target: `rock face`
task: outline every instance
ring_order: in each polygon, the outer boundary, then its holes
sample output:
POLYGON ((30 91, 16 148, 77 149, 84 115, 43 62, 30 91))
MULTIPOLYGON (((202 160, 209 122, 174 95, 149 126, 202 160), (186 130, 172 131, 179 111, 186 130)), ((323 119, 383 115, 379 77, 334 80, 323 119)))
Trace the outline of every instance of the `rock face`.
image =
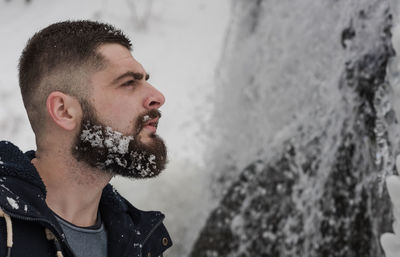
POLYGON ((388 62, 394 55, 391 40, 392 17, 389 2, 382 0, 295 1, 283 0, 237 0, 233 2, 231 26, 219 75, 221 85, 216 93, 215 130, 217 140, 209 160, 214 162, 219 186, 225 188, 218 206, 212 212, 193 247, 190 257, 296 256, 373 257, 384 256, 378 240, 382 233, 391 230, 391 206, 383 182, 386 175, 393 173, 393 157, 398 148, 398 128, 390 97, 391 89, 386 74, 388 62))

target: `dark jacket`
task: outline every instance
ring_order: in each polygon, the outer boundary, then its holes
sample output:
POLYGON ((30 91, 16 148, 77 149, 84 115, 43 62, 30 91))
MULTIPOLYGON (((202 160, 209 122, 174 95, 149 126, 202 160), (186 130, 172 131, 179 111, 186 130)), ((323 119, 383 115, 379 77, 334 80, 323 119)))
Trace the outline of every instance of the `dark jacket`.
MULTIPOLYGON (((12 224, 11 228, 13 243, 11 250, 11 256, 16 257, 36 256, 45 257, 56 256, 57 247, 61 249, 63 256, 74 257, 58 222, 46 204, 46 188, 36 169, 30 162, 34 155, 34 151, 30 151, 24 154, 15 146, 8 142, 0 141, 0 208, 11 217, 12 224), (50 230, 56 239, 48 240, 44 229, 50 230)), ((159 212, 147 212, 138 210, 114 190, 111 185, 107 185, 103 191, 99 208, 108 236, 108 257, 149 256, 155 257, 160 255, 173 244, 163 223, 164 215, 159 212)), ((0 257, 7 256, 7 248, 6 244, 7 234, 6 217, 0 217, 0 257)))

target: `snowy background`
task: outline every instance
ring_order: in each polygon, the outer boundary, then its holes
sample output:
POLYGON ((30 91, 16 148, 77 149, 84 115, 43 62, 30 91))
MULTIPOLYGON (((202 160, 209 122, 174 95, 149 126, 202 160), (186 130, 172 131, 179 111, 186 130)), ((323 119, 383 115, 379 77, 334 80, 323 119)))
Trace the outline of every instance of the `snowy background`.
POLYGON ((53 22, 66 19, 96 19, 109 22, 121 28, 132 38, 135 56, 151 75, 151 82, 167 96, 159 131, 169 147, 170 162, 167 170, 158 178, 145 181, 130 181, 115 178, 111 183, 140 209, 163 211, 167 216, 166 223, 176 244, 165 256, 187 256, 196 240, 193 256, 338 256, 377 257, 382 254, 378 241, 380 234, 389 230, 391 210, 383 185, 383 177, 393 172, 394 156, 400 152, 400 129, 397 121, 400 110, 400 60, 392 57, 392 48, 400 53, 400 10, 398 0, 346 0, 326 1, 304 0, 294 3, 290 0, 117 0, 85 1, 33 0, 28 4, 21 0, 0 1, 0 139, 10 140, 25 150, 33 148, 34 143, 17 84, 17 61, 24 44, 33 33, 53 22), (393 21, 392 38, 389 31, 393 21))
POLYGON ((27 4, 23 0, 0 1, 0 140, 10 140, 24 150, 34 149, 34 137, 27 119, 18 87, 17 72, 18 59, 27 40, 37 31, 53 22, 69 19, 94 19, 108 22, 122 29, 133 40, 133 54, 151 75, 150 82, 166 96, 166 103, 161 109, 163 116, 159 125, 159 133, 165 140, 169 148, 170 161, 167 170, 158 178, 145 181, 129 181, 122 179, 116 179, 112 181, 119 191, 137 207, 146 210, 162 210, 166 215, 166 223, 175 244, 165 256, 185 256, 206 218, 208 213, 214 202, 208 188, 209 171, 204 161, 204 154, 207 150, 205 144, 208 140, 203 131, 209 130, 207 124, 213 109, 213 94, 215 87, 215 72, 222 50, 230 13, 230 5, 229 0, 212 1, 208 0, 91 0, 84 1, 72 0, 34 0, 27 4))

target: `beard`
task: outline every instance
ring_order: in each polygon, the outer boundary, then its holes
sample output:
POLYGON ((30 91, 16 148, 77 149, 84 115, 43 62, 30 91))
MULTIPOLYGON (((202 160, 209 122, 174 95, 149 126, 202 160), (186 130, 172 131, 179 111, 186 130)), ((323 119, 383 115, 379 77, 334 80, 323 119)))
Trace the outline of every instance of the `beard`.
POLYGON ((166 147, 162 139, 157 134, 151 134, 150 137, 151 142, 145 144, 141 142, 139 134, 147 121, 162 116, 158 110, 154 109, 140 115, 137 119, 133 132, 129 135, 125 135, 100 122, 93 107, 87 101, 82 101, 81 105, 84 113, 81 123, 81 127, 72 150, 72 154, 77 161, 82 161, 90 166, 111 174, 131 178, 148 178, 157 176, 165 168, 167 161, 167 152, 166 147))

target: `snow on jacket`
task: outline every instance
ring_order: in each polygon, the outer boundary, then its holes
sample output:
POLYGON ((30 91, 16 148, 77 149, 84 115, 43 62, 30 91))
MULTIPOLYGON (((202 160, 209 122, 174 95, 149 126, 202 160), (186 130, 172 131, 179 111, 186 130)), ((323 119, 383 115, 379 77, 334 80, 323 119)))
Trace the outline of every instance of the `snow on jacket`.
MULTIPOLYGON (((35 154, 33 150, 24 154, 15 146, 9 142, 0 140, 0 257, 6 256, 19 257, 48 257, 60 256, 69 257, 75 257, 58 222, 45 202, 46 194, 45 185, 31 162, 35 154)), ((108 236, 108 257, 154 257, 161 256, 164 251, 172 245, 171 239, 163 223, 164 215, 159 212, 147 212, 139 210, 134 207, 114 190, 111 185, 107 185, 103 191, 99 208, 108 236)))

